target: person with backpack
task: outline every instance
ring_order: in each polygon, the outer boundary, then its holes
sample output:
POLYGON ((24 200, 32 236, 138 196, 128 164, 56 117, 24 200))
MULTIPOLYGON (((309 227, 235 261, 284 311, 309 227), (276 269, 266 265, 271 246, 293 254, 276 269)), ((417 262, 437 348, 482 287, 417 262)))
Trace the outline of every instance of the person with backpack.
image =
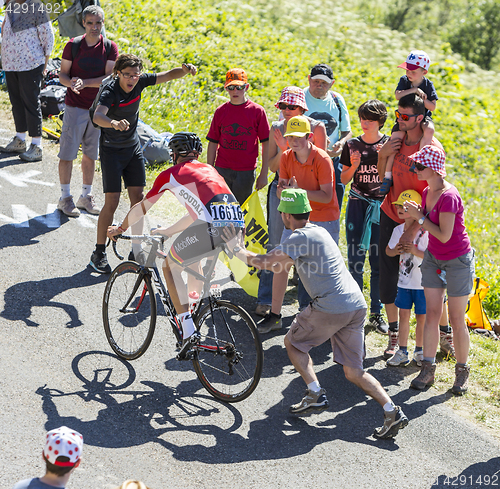
POLYGON ((340 162, 340 158, 343 148, 347 141, 352 135, 350 124, 350 119, 344 99, 340 94, 331 90, 335 81, 332 68, 328 65, 324 64, 317 64, 312 69, 308 77, 309 85, 304 91, 308 110, 304 115, 324 123, 329 141, 327 152, 332 159, 335 172, 336 194, 338 202, 339 210, 341 210, 345 186, 341 180, 341 176, 342 166, 340 162))
POLYGON ((62 84, 68 88, 65 100, 66 108, 64 113, 59 155, 59 177, 61 188, 61 196, 56 207, 64 214, 71 217, 79 217, 81 208, 92 214, 99 214, 100 210, 95 204, 92 189, 96 160, 98 156, 98 149, 100 130, 93 125, 89 115, 89 110, 97 94, 101 83, 105 77, 111 74, 118 55, 117 45, 100 34, 104 23, 104 11, 100 6, 92 5, 85 8, 82 15, 85 34, 71 39, 66 45, 63 52, 59 77, 62 84), (81 194, 75 206, 70 190, 70 184, 74 160, 77 156, 80 145, 82 146, 82 160, 81 164, 83 181, 81 194))
MULTIPOLYGON (((143 189, 146 184, 145 161, 137 132, 139 109, 142 91, 147 87, 177 79, 189 74, 195 76, 197 69, 193 64, 186 64, 162 73, 142 73, 143 64, 140 58, 132 54, 122 54, 117 58, 113 71, 113 78, 101 87, 90 111, 93 122, 101 127, 100 148, 100 156, 105 202, 98 219, 96 248, 91 257, 90 266, 99 273, 110 273, 111 269, 108 263, 105 251, 106 233, 113 220, 114 213, 119 203, 122 177, 127 189, 131 207, 143 200, 143 189)), ((133 226, 133 234, 142 234, 142 219, 133 226)), ((134 255, 140 252, 140 243, 134 244, 129 259, 134 259, 134 255)))

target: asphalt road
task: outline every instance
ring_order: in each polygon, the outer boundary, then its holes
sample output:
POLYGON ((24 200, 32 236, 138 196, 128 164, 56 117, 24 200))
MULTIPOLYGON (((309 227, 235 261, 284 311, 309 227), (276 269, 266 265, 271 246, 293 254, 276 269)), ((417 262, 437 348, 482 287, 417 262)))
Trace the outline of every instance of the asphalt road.
MULTIPOLYGON (((345 380, 340 366, 332 364, 328 343, 311 352, 323 387, 327 389, 331 409, 304 419, 289 416, 288 407, 302 398, 305 386, 288 361, 281 332, 263 338, 265 353, 263 377, 254 395, 239 404, 227 405, 212 399, 198 381, 190 363, 175 361, 174 341, 161 319, 151 346, 143 357, 127 365, 112 355, 104 335, 101 316, 102 295, 106 279, 86 268, 95 242, 96 218, 85 214, 76 220, 61 215, 55 208, 59 196, 56 149, 45 142, 44 160, 38 163, 22 163, 18 158, 0 154, 0 324, 2 351, 0 358, 0 418, 2 487, 10 488, 18 480, 43 474, 41 451, 45 431, 65 424, 83 433, 85 443, 82 463, 71 478, 68 488, 114 488, 127 478, 141 478, 151 489, 170 488, 262 487, 281 488, 300 486, 339 488, 419 488, 446 487, 479 488, 500 485, 499 441, 454 413, 445 403, 448 396, 432 389, 421 394, 408 388, 416 369, 385 369, 378 352, 369 351, 365 365, 383 384, 396 403, 402 405, 411 423, 395 440, 380 441, 371 437, 374 427, 382 424, 382 408, 345 380)), ((252 311, 256 303, 236 286, 228 287, 224 296, 252 311)), ((0 145, 11 137, 12 123, 4 117, 0 129, 0 145)), ((81 174, 76 166, 72 184, 75 194, 81 187, 81 174)), ((97 200, 102 204, 100 174, 96 176, 95 193, 97 200)), ((291 324, 293 307, 286 307, 285 326, 291 324)), ((118 218, 123 217, 127 206, 121 205, 118 218)), ((112 256, 111 266, 119 262, 112 256)))

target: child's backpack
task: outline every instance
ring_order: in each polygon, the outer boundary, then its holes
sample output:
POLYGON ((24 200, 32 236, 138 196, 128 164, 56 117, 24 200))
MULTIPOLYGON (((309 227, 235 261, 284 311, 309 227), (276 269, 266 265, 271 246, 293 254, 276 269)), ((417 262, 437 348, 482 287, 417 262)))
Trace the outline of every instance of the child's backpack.
POLYGON ((479 329, 492 330, 491 324, 486 314, 482 305, 483 300, 487 294, 490 286, 481 278, 475 278, 474 283, 473 290, 470 295, 468 305, 466 311, 466 322, 469 328, 474 329, 479 329))
MULTIPOLYGON (((100 85, 99 90, 90 108, 89 109, 89 116, 92 123, 95 128, 99 128, 100 126, 93 121, 94 114, 99 102, 100 97, 104 88, 108 87, 114 79, 112 74, 102 80, 102 81, 100 85)), ((112 104, 115 105, 115 103, 112 104)), ((116 97, 115 100, 116 102, 116 97)))

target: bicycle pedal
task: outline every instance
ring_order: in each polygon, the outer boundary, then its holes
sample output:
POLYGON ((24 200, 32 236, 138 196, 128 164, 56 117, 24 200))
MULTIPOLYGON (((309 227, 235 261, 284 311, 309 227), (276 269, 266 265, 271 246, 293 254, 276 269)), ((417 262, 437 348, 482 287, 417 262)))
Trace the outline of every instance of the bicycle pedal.
POLYGON ((182 350, 176 357, 177 360, 180 361, 189 361, 194 359, 195 354, 194 350, 189 350, 183 353, 182 350))

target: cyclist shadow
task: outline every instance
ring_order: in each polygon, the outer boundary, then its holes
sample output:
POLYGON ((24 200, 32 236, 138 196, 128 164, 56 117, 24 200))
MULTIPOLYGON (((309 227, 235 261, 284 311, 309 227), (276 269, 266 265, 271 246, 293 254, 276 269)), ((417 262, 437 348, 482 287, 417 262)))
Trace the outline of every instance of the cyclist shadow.
MULTIPOLYGON (((129 388, 137 380, 134 368, 128 363, 107 352, 92 351, 79 354, 73 361, 73 370, 77 378, 83 381, 82 389, 75 392, 67 392, 45 386, 39 387, 36 392, 42 398, 42 408, 47 417, 46 429, 50 430, 62 425, 66 425, 84 434, 85 444, 108 448, 121 448, 141 445, 151 442, 163 443, 161 437, 168 432, 187 431, 211 436, 214 427, 211 423, 215 417, 224 430, 236 430, 242 425, 242 416, 233 406, 224 404, 207 395, 192 395, 200 386, 197 380, 184 381, 176 388, 172 388, 158 382, 148 381, 140 381, 141 388, 129 388), (71 404, 74 411, 78 405, 85 410, 81 403, 97 403, 102 406, 95 419, 85 421, 75 416, 67 416, 60 414, 56 401, 58 397, 73 397, 71 404), (89 379, 79 366, 79 362, 86 357, 91 363, 89 379), (123 378, 116 384, 112 377, 120 370, 123 378)), ((66 399, 61 405, 69 405, 66 399)), ((95 409, 95 405, 88 409, 95 409)))
POLYGON ((39 237, 58 229, 61 225, 69 221, 69 218, 56 209, 52 213, 41 215, 31 219, 20 222, 4 224, 0 229, 0 249, 12 247, 19 247, 39 244, 39 237))
POLYGON ((22 321, 28 326, 38 328, 39 324, 31 320, 32 308, 37 307, 54 307, 59 308, 65 311, 69 317, 66 327, 71 328, 83 325, 79 315, 78 310, 74 305, 58 301, 53 299, 60 294, 70 289, 75 289, 94 285, 97 283, 106 281, 107 277, 101 275, 97 278, 90 275, 86 269, 68 277, 59 277, 36 281, 30 281, 18 283, 8 288, 4 294, 4 308, 0 315, 2 318, 13 321, 22 321))

